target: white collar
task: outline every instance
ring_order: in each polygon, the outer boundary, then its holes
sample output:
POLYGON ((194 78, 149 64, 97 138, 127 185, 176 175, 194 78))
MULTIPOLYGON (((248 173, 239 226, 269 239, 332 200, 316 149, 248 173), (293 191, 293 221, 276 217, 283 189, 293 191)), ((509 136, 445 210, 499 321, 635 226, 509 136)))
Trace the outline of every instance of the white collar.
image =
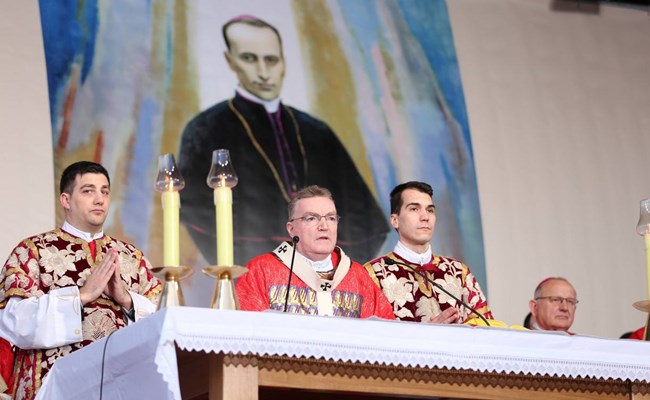
POLYGON ((417 264, 421 266, 430 262, 432 258, 431 246, 429 245, 427 249, 424 253, 418 253, 410 249, 400 241, 398 241, 394 248, 393 252, 397 254, 406 260, 414 264, 417 264))
POLYGON ((311 260, 298 252, 297 254, 304 258, 311 267, 317 272, 324 272, 331 271, 334 267, 332 261, 331 253, 328 257, 323 260, 317 261, 311 260))
POLYGON ((237 85, 236 92, 241 96, 250 101, 264 106, 267 113, 274 113, 278 111, 280 102, 280 98, 278 97, 272 100, 263 100, 249 92, 242 87, 237 85))
POLYGON ((104 236, 103 230, 98 233, 94 235, 80 230, 73 226, 66 220, 63 224, 61 229, 75 236, 83 239, 89 242, 94 241, 92 240, 98 239, 104 236))

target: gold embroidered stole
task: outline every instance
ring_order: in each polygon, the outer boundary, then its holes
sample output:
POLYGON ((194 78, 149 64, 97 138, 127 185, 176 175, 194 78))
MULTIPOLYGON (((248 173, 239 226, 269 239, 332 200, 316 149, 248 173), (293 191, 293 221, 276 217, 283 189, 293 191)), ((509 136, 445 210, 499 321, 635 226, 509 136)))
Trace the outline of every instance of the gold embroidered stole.
MULTIPOLYGON (((294 258, 293 273, 315 292, 317 296, 317 301, 318 315, 334 316, 334 311, 332 293, 335 288, 340 284, 350 269, 351 265, 351 260, 339 247, 340 257, 339 265, 335 267, 335 273, 332 280, 323 279, 302 256, 294 258)), ((288 269, 291 265, 291 259, 293 251, 293 246, 291 242, 284 242, 277 247, 273 252, 288 269)))

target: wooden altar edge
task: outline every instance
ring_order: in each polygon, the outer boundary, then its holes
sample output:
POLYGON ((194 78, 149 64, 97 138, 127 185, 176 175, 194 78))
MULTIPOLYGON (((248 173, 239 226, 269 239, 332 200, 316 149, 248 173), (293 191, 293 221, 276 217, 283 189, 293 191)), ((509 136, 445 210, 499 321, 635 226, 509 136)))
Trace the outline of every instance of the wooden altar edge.
POLYGON ((553 399, 621 399, 650 400, 650 384, 642 382, 632 382, 614 379, 570 378, 546 375, 484 372, 443 368, 430 368, 408 367, 379 364, 345 362, 311 358, 297 358, 285 356, 262 356, 254 354, 220 354, 177 350, 182 399, 257 399, 258 391, 242 390, 242 386, 327 392, 428 397, 507 400, 512 399, 542 400, 553 399))

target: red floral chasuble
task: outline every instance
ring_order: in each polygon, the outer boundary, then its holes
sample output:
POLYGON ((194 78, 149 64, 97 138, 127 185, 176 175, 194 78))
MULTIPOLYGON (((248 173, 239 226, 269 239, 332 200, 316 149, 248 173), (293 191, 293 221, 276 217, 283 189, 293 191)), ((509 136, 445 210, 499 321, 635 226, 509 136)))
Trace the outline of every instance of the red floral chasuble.
POLYGON ((393 252, 364 264, 367 270, 386 296, 393 307, 393 311, 397 319, 405 321, 427 322, 449 307, 457 307, 463 323, 475 316, 455 300, 426 281, 419 275, 403 266, 385 264, 383 260, 387 258, 410 265, 481 313, 487 319, 493 319, 491 311, 476 279, 467 266, 456 260, 434 254, 430 263, 421 266, 409 262, 393 252))
MULTIPOLYGON (((160 282, 151 274, 149 262, 137 248, 132 245, 110 237, 106 235, 96 241, 96 259, 92 258, 88 244, 85 240, 73 236, 58 229, 26 239, 15 248, 6 262, 0 274, 0 308, 4 308, 9 298, 15 295, 24 298, 43 296, 51 290, 75 285, 81 287, 92 269, 100 264, 105 253, 112 248, 119 250, 119 260, 121 275, 129 290, 149 298, 155 304, 162 288, 160 282)), ((82 326, 83 341, 51 349, 17 350, 14 368, 15 378, 12 392, 17 400, 32 399, 40 386, 43 378, 56 360, 97 340, 126 325, 126 318, 116 302, 102 294, 98 299, 85 305, 82 326)))

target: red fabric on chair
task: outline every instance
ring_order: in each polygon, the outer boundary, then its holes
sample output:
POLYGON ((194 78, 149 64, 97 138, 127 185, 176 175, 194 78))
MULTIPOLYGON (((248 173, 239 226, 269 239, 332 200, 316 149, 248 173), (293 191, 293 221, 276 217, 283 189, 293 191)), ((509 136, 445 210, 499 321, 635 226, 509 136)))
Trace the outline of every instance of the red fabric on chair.
POLYGON ((628 337, 629 339, 644 340, 645 334, 645 327, 641 327, 635 331, 628 337))
POLYGON ((10 393, 13 385, 13 366, 14 362, 13 351, 11 344, 4 339, 0 337, 0 375, 4 381, 8 388, 6 393, 10 393))

